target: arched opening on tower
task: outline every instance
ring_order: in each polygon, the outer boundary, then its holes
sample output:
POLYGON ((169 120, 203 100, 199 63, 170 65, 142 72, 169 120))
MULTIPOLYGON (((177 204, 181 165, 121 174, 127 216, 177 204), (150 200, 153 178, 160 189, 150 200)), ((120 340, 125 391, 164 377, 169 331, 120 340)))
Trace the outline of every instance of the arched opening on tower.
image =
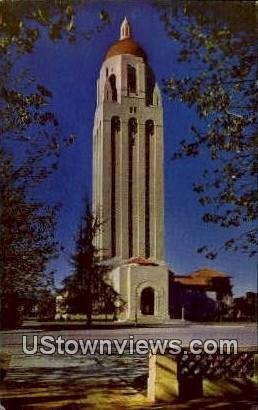
POLYGON ((116 254, 116 150, 117 140, 119 135, 120 129, 120 118, 116 116, 111 118, 111 165, 112 163, 111 170, 111 254, 113 258, 116 254))
POLYGON ((127 78, 128 94, 132 93, 136 93, 137 91, 137 83, 136 72, 136 68, 133 66, 129 64, 127 66, 127 78))
POLYGON ((117 95, 116 80, 116 76, 113 74, 111 74, 109 78, 109 82, 111 87, 111 91, 112 101, 115 102, 117 101, 117 95))
POLYGON ((147 287, 143 289, 141 295, 141 301, 140 305, 141 313, 144 315, 154 315, 154 306, 155 296, 154 289, 151 287, 147 287))
POLYGON ((150 257, 150 149, 151 137, 154 133, 154 123, 151 119, 145 122, 145 257, 148 258, 150 257))
POLYGON ((130 118, 128 125, 128 252, 129 258, 133 256, 133 186, 134 182, 133 179, 134 155, 134 150, 135 140, 137 133, 137 120, 134 118, 130 118))
POLYGON ((145 83, 146 91, 146 106, 153 105, 153 94, 155 86, 155 78, 153 73, 150 67, 146 67, 146 85, 145 83))

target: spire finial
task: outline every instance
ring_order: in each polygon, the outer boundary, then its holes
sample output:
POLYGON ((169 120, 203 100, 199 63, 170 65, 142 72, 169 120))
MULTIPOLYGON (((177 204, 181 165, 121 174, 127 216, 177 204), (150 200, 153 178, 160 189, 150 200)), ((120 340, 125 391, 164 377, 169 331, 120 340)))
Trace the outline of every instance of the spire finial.
POLYGON ((124 17, 124 19, 121 25, 120 30, 120 40, 127 39, 127 38, 131 38, 131 28, 129 23, 126 17, 124 17))

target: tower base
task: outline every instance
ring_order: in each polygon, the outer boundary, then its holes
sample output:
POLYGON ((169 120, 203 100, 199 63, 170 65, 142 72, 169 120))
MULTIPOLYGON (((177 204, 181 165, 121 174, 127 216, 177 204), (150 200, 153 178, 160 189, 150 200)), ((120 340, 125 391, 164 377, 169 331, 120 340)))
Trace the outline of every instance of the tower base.
POLYGON ((135 323, 144 323, 149 324, 162 323, 169 320, 168 308, 169 304, 168 296, 169 288, 169 272, 166 265, 156 265, 150 264, 145 266, 134 264, 124 264, 113 269, 109 275, 109 282, 119 295, 120 301, 117 306, 117 320, 135 323))

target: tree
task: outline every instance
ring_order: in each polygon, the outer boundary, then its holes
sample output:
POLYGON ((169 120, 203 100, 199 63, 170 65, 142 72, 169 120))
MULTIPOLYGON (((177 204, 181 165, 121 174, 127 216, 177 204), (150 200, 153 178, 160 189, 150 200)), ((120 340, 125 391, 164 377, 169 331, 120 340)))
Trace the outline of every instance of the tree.
POLYGON ((60 154, 58 127, 58 122, 54 114, 47 110, 48 103, 52 95, 43 85, 35 83, 30 79, 29 71, 17 70, 17 64, 22 54, 32 52, 34 44, 38 38, 39 32, 37 28, 30 29, 25 23, 28 16, 21 7, 9 2, 2 2, 0 6, 1 21, 0 104, 1 123, 0 136, 0 221, 1 243, 0 259, 1 301, 1 327, 15 327, 21 323, 24 314, 29 303, 35 299, 40 290, 48 286, 49 276, 47 265, 49 259, 55 256, 57 251, 57 244, 54 238, 54 231, 58 207, 57 203, 50 206, 33 199, 33 189, 42 183, 57 167, 57 160, 60 154))
MULTIPOLYGON (((48 105, 53 93, 43 85, 38 83, 28 69, 21 69, 20 58, 28 53, 33 53, 35 45, 43 32, 48 33, 49 41, 59 41, 66 38, 72 44, 79 35, 85 40, 95 33, 92 29, 80 34, 75 26, 75 14, 83 1, 74 1, 34 1, 20 2, 1 1, 0 8, 0 113, 1 118, 0 139, 0 221, 1 246, 0 253, 1 307, 2 327, 14 327, 21 321, 24 310, 30 301, 35 300, 35 295, 50 289, 47 267, 49 259, 55 256, 58 250, 54 235, 58 204, 48 204, 37 201, 33 195, 35 187, 39 187, 47 177, 57 169, 59 156, 63 147, 73 142, 73 136, 61 136, 58 122, 55 113, 48 111, 48 105)), ((108 22, 108 15, 102 12, 100 25, 96 31, 100 31, 108 22)))
POLYGON ((68 305, 70 313, 79 313, 86 314, 87 320, 87 325, 90 326, 92 321, 92 315, 94 310, 105 312, 110 311, 114 313, 115 306, 114 304, 118 296, 117 294, 107 282, 106 277, 109 267, 100 263, 99 258, 99 249, 96 248, 95 239, 103 225, 97 216, 93 215, 89 205, 86 201, 85 210, 78 236, 76 240, 75 252, 72 256, 73 273, 64 280, 64 289, 67 293, 66 304, 68 305))
POLYGON ((193 189, 199 196, 199 203, 207 209, 202 218, 205 223, 217 224, 222 227, 241 227, 241 234, 231 237, 217 249, 209 250, 206 244, 197 251, 205 254, 207 258, 214 259, 220 250, 239 250, 251 256, 257 255, 258 231, 254 225, 258 215, 257 173, 258 165, 257 147, 258 143, 257 133, 255 129, 257 106, 256 89, 255 85, 257 64, 257 55, 255 30, 257 5, 253 2, 229 1, 225 2, 219 1, 174 1, 170 3, 158 4, 161 18, 168 36, 179 45, 178 61, 182 67, 181 74, 164 80, 164 91, 171 100, 178 100, 195 110, 199 118, 198 125, 192 124, 190 133, 182 142, 177 152, 173 155, 173 159, 181 159, 187 157, 197 157, 201 155, 210 155, 211 164, 209 169, 204 170, 202 180, 195 183, 193 189), (185 76, 186 71, 190 74, 185 76))
POLYGON ((90 40, 94 34, 102 31, 110 22, 109 14, 104 10, 99 10, 99 17, 100 23, 94 28, 89 28, 83 31, 78 29, 76 22, 76 15, 86 5, 86 0, 26 0, 26 3, 22 2, 12 2, 8 0, 3 0, 0 5, 0 26, 1 30, 0 45, 1 53, 7 54, 10 53, 10 46, 21 53, 29 53, 33 51, 35 45, 43 31, 47 32, 49 39, 55 41, 60 40, 64 38, 71 43, 76 42, 78 38, 85 40, 90 40))
MULTIPOLYGON (((15 327, 21 322, 24 309, 29 300, 33 300, 41 287, 47 287, 49 275, 47 271, 47 264, 50 258, 55 257, 57 250, 57 244, 54 237, 54 231, 59 204, 48 205, 33 198, 33 189, 41 184, 57 167, 57 159, 60 154, 58 143, 58 124, 54 114, 46 111, 45 106, 52 94, 44 87, 39 85, 37 92, 31 92, 23 93, 12 88, 7 88, 6 84, 2 84, 0 95, 1 101, 0 111, 2 120, 0 135, 0 220, 1 246, 0 252, 1 308, 1 327, 15 327)), ((9 87, 12 79, 6 75, 9 87)))
POLYGON ((29 300, 33 300, 39 289, 47 285, 49 278, 49 274, 42 275, 46 269, 49 258, 54 257, 57 250, 57 245, 54 238, 54 230, 56 214, 56 207, 50 207, 35 201, 29 201, 27 197, 25 187, 21 185, 17 184, 17 180, 13 176, 12 162, 5 157, 5 161, 0 162, 1 185, 0 196, 1 204, 0 227, 1 240, 0 255, 0 264, 1 268, 0 275, 1 288, 0 292, 1 310, 1 327, 14 327, 19 324, 22 318, 24 309, 29 300))

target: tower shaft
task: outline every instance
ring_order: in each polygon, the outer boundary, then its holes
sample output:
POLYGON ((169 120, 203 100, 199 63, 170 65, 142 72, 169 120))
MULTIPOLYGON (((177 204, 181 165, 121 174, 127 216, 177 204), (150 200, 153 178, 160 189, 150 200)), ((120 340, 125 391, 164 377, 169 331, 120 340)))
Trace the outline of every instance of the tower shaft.
POLYGON ((95 115, 93 137, 93 210, 99 217, 103 224, 101 231, 96 239, 96 243, 103 259, 116 257, 122 260, 139 256, 160 261, 164 259, 163 250, 164 220, 163 167, 163 111, 160 93, 152 72, 147 62, 145 54, 138 44, 130 38, 131 33, 127 20, 123 27, 122 38, 109 49, 100 71, 100 75, 97 84, 97 106, 95 115))

